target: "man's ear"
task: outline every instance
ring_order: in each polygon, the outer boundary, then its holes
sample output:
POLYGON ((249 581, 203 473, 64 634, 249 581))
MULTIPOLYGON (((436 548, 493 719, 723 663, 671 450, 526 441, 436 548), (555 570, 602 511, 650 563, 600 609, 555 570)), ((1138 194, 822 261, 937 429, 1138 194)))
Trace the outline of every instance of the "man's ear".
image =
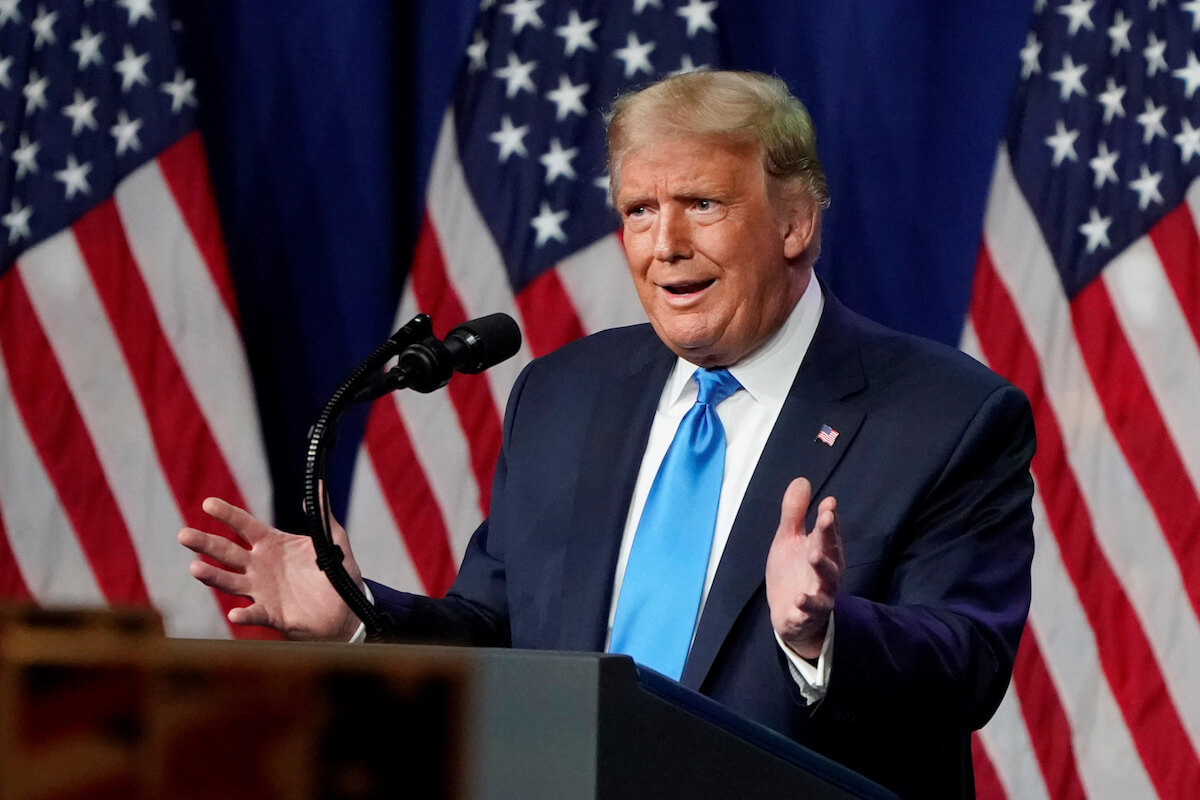
POLYGON ((789 260, 795 260, 805 253, 817 235, 818 223, 818 205, 806 192, 796 191, 788 200, 784 222, 784 255, 789 260))

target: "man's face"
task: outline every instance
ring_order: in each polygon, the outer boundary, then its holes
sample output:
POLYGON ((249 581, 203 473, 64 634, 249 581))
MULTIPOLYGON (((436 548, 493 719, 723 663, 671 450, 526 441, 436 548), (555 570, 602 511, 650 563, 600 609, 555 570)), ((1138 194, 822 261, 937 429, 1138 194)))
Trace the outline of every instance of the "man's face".
POLYGON ((810 267, 800 257, 816 230, 816 205, 800 191, 788 200, 771 201, 759 154, 724 148, 703 139, 663 139, 634 149, 621 163, 616 207, 623 220, 625 250, 639 298, 658 336, 678 355, 700 366, 731 366, 751 354, 781 327, 808 283, 810 267))

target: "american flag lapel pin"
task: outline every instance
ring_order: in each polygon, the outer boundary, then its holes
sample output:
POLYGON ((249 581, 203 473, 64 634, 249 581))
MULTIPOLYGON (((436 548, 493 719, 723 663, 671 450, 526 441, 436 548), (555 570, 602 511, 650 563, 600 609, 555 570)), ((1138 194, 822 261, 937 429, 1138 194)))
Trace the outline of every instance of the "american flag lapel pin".
POLYGON ((824 424, 813 441, 820 441, 831 447, 833 446, 839 434, 839 432, 827 424, 824 424))

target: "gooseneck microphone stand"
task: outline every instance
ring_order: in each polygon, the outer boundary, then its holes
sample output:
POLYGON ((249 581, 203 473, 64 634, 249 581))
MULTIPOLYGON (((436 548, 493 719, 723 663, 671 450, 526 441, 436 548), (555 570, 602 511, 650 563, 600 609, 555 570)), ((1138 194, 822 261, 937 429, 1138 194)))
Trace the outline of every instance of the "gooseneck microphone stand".
POLYGON ((304 474, 304 507, 309 535, 313 541, 317 565, 325 574, 333 587, 365 626, 367 640, 373 642, 384 641, 384 626, 382 617, 343 566, 344 552, 333 540, 328 490, 325 479, 327 455, 336 441, 337 427, 347 409, 360 400, 373 399, 370 392, 363 393, 369 382, 376 379, 385 363, 402 353, 410 345, 433 338, 431 318, 427 315, 419 314, 391 336, 353 370, 335 390, 309 431, 304 474))

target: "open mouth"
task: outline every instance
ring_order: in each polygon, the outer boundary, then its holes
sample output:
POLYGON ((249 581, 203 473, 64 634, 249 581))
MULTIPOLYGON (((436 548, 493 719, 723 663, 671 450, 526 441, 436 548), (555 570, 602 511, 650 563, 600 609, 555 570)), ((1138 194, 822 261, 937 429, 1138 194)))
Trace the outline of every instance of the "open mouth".
POLYGON ((665 285, 661 288, 674 295, 687 295, 696 293, 702 291, 715 283, 715 279, 709 279, 697 281, 687 282, 669 285, 665 285))

